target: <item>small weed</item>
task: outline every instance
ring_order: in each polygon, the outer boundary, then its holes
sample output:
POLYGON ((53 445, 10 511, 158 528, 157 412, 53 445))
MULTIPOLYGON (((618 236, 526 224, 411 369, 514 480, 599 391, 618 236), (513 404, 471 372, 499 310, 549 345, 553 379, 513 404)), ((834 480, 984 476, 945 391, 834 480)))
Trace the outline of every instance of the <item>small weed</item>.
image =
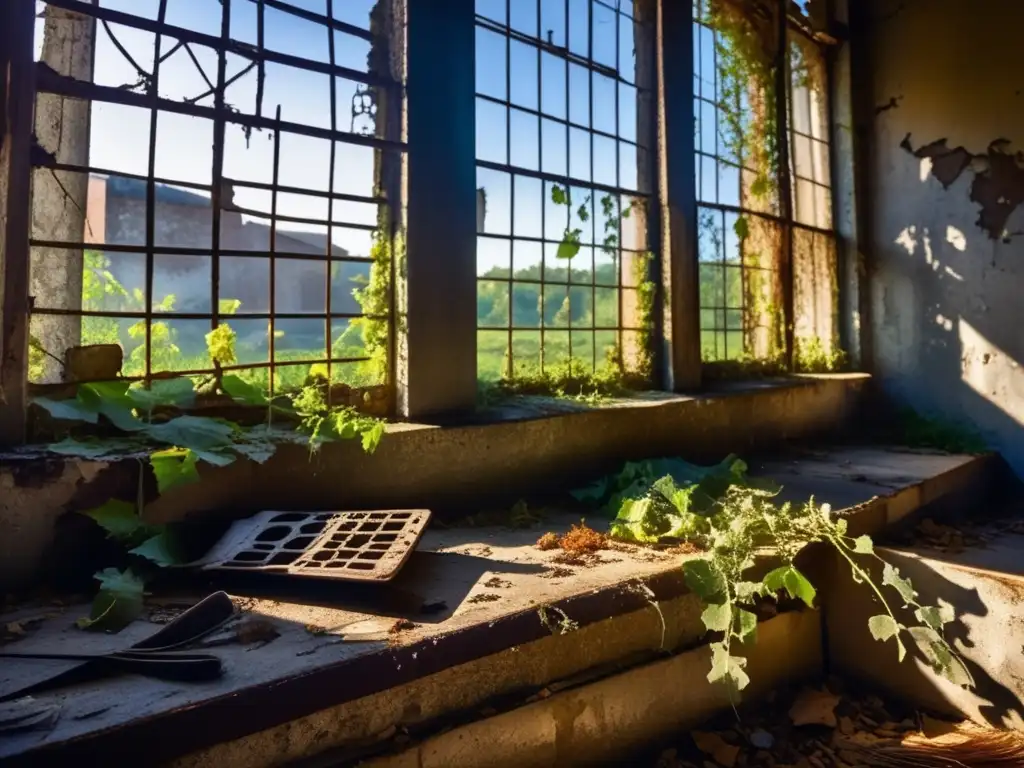
POLYGON ((897 416, 898 441, 909 447, 933 449, 953 453, 976 454, 987 452, 988 448, 983 438, 971 427, 935 417, 925 416, 908 407, 901 410, 897 416))
POLYGON ((575 555, 591 554, 607 548, 607 536, 588 527, 582 522, 578 525, 573 525, 569 532, 561 537, 558 544, 565 552, 575 555))
POLYGON ((538 540, 536 544, 537 548, 543 551, 549 551, 559 548, 560 544, 560 540, 558 535, 552 532, 545 532, 538 540))

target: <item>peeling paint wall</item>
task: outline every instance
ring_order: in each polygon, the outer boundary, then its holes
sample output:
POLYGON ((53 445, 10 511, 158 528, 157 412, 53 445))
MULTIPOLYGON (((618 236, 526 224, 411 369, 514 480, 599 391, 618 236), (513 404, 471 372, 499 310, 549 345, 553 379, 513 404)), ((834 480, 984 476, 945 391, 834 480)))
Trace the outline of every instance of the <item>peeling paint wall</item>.
POLYGON ((874 109, 860 126, 866 145, 866 254, 870 285, 871 369, 887 393, 923 411, 969 421, 1009 460, 1019 474, 1024 474, 1024 233, 1024 70, 1021 66, 1021 31, 1024 27, 1024 3, 996 2, 970 3, 965 0, 871 0, 859 6, 862 54, 870 78, 857 86, 870 89, 874 109))

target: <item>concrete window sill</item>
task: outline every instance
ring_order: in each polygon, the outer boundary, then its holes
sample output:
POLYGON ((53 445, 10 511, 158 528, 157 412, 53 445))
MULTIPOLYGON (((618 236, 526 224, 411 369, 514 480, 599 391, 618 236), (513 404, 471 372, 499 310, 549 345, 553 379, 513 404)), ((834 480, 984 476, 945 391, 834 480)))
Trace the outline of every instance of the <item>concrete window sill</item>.
MULTIPOLYGON (((537 551, 534 543, 541 532, 566 528, 576 519, 557 516, 533 531, 493 528, 428 530, 417 552, 394 583, 387 588, 268 593, 230 589, 250 613, 271 619, 281 635, 263 648, 226 647, 212 650, 224 659, 227 672, 217 683, 188 685, 125 677, 38 696, 62 702, 60 719, 51 732, 14 735, 0 740, 0 760, 15 765, 59 761, 71 755, 98 765, 115 753, 126 764, 151 764, 190 755, 181 765, 228 765, 224 748, 256 749, 260 760, 235 764, 275 764, 327 748, 362 743, 402 723, 426 722, 485 705, 499 697, 544 687, 598 669, 623 665, 696 646, 703 634, 700 602, 686 591, 677 554, 627 546, 603 552, 587 567, 553 562, 554 553, 537 551), (417 625, 380 642, 340 642, 336 634, 386 630, 403 616, 417 625), (423 604, 433 604, 437 613, 422 613, 423 604)), ((752 471, 781 481, 791 499, 815 498, 848 512, 851 532, 875 532, 918 510, 985 487, 993 467, 993 458, 926 454, 885 449, 838 448, 755 463, 752 471)), ((88 606, 75 605, 44 621, 17 650, 106 649, 112 638, 77 632, 71 624, 88 606)), ((0 694, 26 683, 26 675, 43 675, 42 667, 6 664, 0 667, 0 694)), ((120 647, 151 633, 155 627, 141 620, 115 638, 120 647)))

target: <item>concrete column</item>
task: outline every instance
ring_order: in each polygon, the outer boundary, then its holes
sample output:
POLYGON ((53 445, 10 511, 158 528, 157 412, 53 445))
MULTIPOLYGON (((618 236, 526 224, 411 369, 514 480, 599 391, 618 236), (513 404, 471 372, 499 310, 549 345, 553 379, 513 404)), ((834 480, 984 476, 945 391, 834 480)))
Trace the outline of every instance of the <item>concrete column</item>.
POLYGON ((658 50, 658 100, 659 204, 661 212, 660 270, 662 295, 662 348, 663 381, 666 389, 677 391, 692 390, 700 386, 701 376, 695 175, 692 5, 675 0, 658 0, 657 46, 658 50))
POLYGON ((0 87, 3 136, 0 145, 0 286, 0 430, 0 445, 14 445, 24 441, 27 403, 29 242, 32 122, 34 96, 32 34, 35 10, 34 0, 9 0, 0 4, 0 87))
MULTIPOLYGON (((82 242, 84 238, 88 174, 37 169, 33 174, 32 237, 45 240, 82 242)), ((42 148, 56 156, 56 162, 87 166, 89 158, 91 102, 41 92, 37 97, 35 121, 36 137, 42 148)), ((58 73, 86 82, 93 81, 95 19, 88 15, 46 6, 41 61, 58 73)), ((39 307, 81 310, 82 292, 82 250, 32 248, 31 292, 39 307)), ((35 315, 32 331, 42 347, 60 359, 68 348, 79 345, 81 340, 81 318, 74 316, 35 315)), ((51 382, 60 381, 60 366, 52 357, 46 356, 42 381, 51 382)))
MULTIPOLYGON (((839 297, 839 341, 854 368, 862 371, 865 361, 862 346, 864 334, 868 327, 866 321, 868 302, 864 274, 860 232, 864 222, 859 214, 858 197, 860 193, 856 170, 861 152, 858 139, 853 89, 855 62, 849 39, 829 52, 831 127, 831 168, 834 228, 837 242, 839 297)), ((834 0, 835 22, 849 27, 848 0, 834 0)))
POLYGON ((403 214, 396 257, 397 335, 397 401, 399 414, 410 419, 468 411, 476 405, 476 256, 477 192, 475 158, 475 74, 473 65, 475 49, 474 0, 405 0, 406 89, 404 124, 408 150, 403 162, 402 186, 403 214))

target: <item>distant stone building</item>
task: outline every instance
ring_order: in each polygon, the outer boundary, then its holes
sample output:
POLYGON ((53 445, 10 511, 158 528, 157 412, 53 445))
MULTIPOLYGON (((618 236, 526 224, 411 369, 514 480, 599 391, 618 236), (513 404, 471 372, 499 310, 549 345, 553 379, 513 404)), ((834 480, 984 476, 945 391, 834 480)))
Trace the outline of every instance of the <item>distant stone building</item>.
MULTIPOLYGON (((85 239, 106 255, 113 276, 128 289, 145 286, 146 181, 124 177, 92 175, 89 180, 85 239), (103 251, 103 244, 139 246, 139 253, 103 251)), ((240 300, 240 314, 270 312, 270 259, 263 258, 270 250, 270 226, 234 210, 230 200, 225 200, 220 223, 220 250, 246 252, 219 258, 219 298, 240 300)), ((212 209, 210 197, 159 183, 155 188, 154 246, 212 249, 212 209)), ((207 256, 157 254, 154 258, 153 295, 156 304, 168 295, 175 295, 174 311, 206 314, 212 311, 212 259, 207 256)), ((322 260, 275 259, 275 312, 321 315, 326 312, 327 266, 322 260)), ((351 292, 369 273, 369 264, 334 262, 331 284, 331 313, 358 313, 360 309, 351 292)), ((277 226, 275 252, 323 257, 329 251, 325 233, 287 229, 277 226)), ((323 337, 323 321, 310 319, 311 335, 323 337)), ((346 250, 332 243, 329 254, 337 258, 349 255, 346 250)))

